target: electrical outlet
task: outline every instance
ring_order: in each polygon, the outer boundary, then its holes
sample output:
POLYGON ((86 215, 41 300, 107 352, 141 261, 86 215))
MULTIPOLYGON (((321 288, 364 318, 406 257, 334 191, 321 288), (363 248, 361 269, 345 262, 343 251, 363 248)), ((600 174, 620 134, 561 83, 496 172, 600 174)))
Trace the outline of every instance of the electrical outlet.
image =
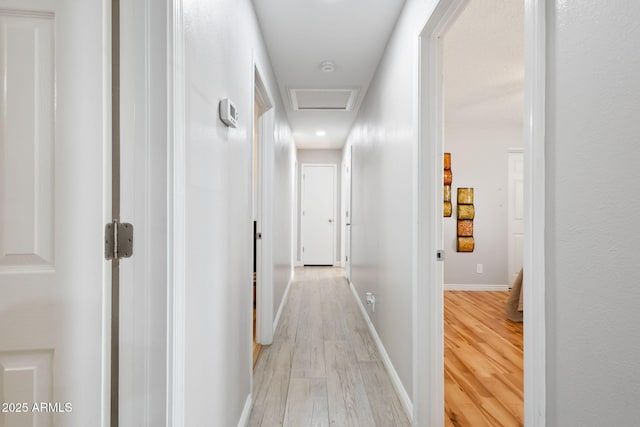
POLYGON ((372 312, 375 312, 375 302, 376 298, 374 294, 370 292, 367 292, 366 295, 366 303, 371 306, 372 312))
POLYGON ((483 273, 483 264, 477 264, 477 273, 483 273))

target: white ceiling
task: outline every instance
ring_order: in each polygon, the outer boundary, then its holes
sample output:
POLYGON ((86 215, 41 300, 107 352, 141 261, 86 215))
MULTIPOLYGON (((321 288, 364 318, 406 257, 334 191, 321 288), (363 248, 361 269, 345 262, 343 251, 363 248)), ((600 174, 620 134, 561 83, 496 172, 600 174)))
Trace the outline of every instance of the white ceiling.
MULTIPOLYGON (((339 149, 343 146, 364 96, 404 3, 404 0, 253 0, 254 5, 285 105, 297 147, 305 149, 339 149), (313 109, 294 110, 291 101, 291 91, 302 89, 326 89, 353 90, 356 94, 354 101, 347 110, 330 111, 313 109), (335 71, 327 74, 320 69, 322 61, 331 61, 335 63, 335 71), (327 135, 317 136, 316 131, 325 131, 327 135)), ((341 94, 328 94, 323 91, 304 91, 305 101, 312 106, 315 98, 321 107, 333 106, 341 94)))
POLYGON ((445 119, 449 122, 472 122, 482 119, 487 126, 495 124, 486 122, 489 117, 514 126, 522 126, 522 113, 524 82, 524 0, 471 0, 443 37, 443 71, 446 91, 445 102, 445 119), (488 104, 495 110, 487 115, 488 104))

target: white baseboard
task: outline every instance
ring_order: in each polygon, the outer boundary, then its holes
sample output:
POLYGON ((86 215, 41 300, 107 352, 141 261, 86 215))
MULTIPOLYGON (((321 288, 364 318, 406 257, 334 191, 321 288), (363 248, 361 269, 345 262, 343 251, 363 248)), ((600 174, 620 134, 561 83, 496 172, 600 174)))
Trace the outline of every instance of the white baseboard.
POLYGON ((410 398, 399 377, 374 326, 371 321, 367 312, 361 301, 353 283, 349 280, 350 288, 364 318, 368 326, 377 348, 383 360, 383 363, 391 379, 392 384, 397 394, 409 420, 411 423, 413 420, 413 405, 410 398))
POLYGON ((241 416, 238 423, 238 427, 245 427, 248 425, 250 414, 252 407, 252 397, 250 393, 247 397, 241 416))
POLYGON ((303 267, 303 265, 302 261, 298 260, 295 262, 295 266, 298 267, 303 267))
POLYGON ((444 290, 447 291, 509 291, 509 286, 504 284, 444 284, 444 290))
POLYGON ((293 281, 294 279, 294 271, 292 271, 291 274, 289 281, 286 288, 281 302, 273 322, 273 334, 275 335, 276 330, 283 310, 286 301, 293 281))
POLYGON ((335 267, 344 267, 340 261, 335 261, 333 265, 335 267))

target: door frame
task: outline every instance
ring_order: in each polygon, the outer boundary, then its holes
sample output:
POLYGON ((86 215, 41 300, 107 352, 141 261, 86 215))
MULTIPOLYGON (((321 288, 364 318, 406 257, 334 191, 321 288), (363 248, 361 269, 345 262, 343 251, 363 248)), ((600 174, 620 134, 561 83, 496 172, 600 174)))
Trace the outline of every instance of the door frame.
MULTIPOLYGON (((438 426, 444 425, 443 285, 442 263, 436 260, 436 252, 442 249, 442 184, 443 122, 442 49, 440 38, 458 15, 468 0, 440 0, 419 35, 419 73, 418 118, 419 134, 416 148, 415 179, 417 191, 417 202, 414 206, 416 237, 414 246, 413 321, 413 380, 414 424, 438 426)), ((525 0, 525 54, 524 141, 525 190, 524 199, 525 216, 524 269, 524 282, 531 285, 524 287, 524 396, 525 426, 545 426, 546 412, 545 252, 545 57, 546 10, 544 0, 525 0)))
MULTIPOLYGON (((513 236, 513 229, 514 203, 513 203, 515 196, 515 185, 513 177, 511 160, 515 154, 521 157, 523 162, 524 162, 523 154, 525 150, 521 147, 512 147, 507 150, 507 167, 508 173, 507 178, 507 202, 508 206, 507 215, 507 234, 508 238, 507 247, 507 267, 508 279, 507 283, 510 289, 518 274, 518 270, 514 271, 510 268, 517 259, 514 255, 513 236)), ((516 265, 516 267, 522 264, 522 258, 516 265)), ((524 231, 524 223, 523 225, 523 233, 524 231)))
POLYGON ((331 265, 335 265, 336 245, 337 229, 336 225, 337 191, 337 165, 328 163, 301 163, 300 174, 300 188, 301 198, 299 215, 300 221, 300 244, 299 244, 301 263, 304 267, 304 253, 302 250, 304 243, 305 236, 303 222, 303 215, 305 199, 304 173, 305 167, 331 167, 333 172, 333 180, 334 184, 333 193, 333 210, 332 253, 331 257, 332 261, 331 265))
MULTIPOLYGON (((274 107, 273 99, 265 83, 264 73, 253 51, 252 82, 253 86, 251 106, 255 110, 255 103, 259 103, 262 111, 258 119, 258 170, 256 206, 253 206, 253 189, 251 190, 252 210, 256 212, 256 232, 262 234, 262 239, 254 240, 256 247, 256 343, 267 345, 272 344, 274 331, 273 320, 273 277, 272 244, 273 240, 272 231, 272 173, 271 168, 273 163, 267 161, 271 156, 273 144, 273 135, 274 107)), ((254 172, 253 161, 254 155, 252 141, 252 158, 251 171, 252 183, 254 172)), ((255 131, 255 120, 252 120, 252 131, 255 131)), ((254 110, 251 117, 255 117, 254 110)))
POLYGON ((343 149, 342 174, 342 204, 341 208, 342 218, 341 260, 341 266, 345 268, 345 275, 350 282, 351 252, 351 231, 352 209, 352 145, 348 142, 343 149))
POLYGON ((167 64, 169 27, 167 21, 170 3, 147 0, 131 2, 120 1, 120 41, 121 127, 121 204, 120 219, 133 223, 135 230, 135 255, 120 263, 120 325, 120 418, 122 424, 131 423, 142 426, 167 424, 166 396, 168 384, 167 369, 168 324, 170 312, 166 312, 168 272, 166 259, 168 252, 167 235, 153 230, 167 230, 167 192, 171 183, 167 179, 168 166, 167 161, 169 138, 167 85, 171 69, 167 64), (165 350, 165 355, 152 354, 148 349, 165 350))
POLYGON ((185 191, 187 179, 186 170, 186 124, 185 107, 186 103, 185 72, 185 31, 183 17, 183 0, 171 0, 167 13, 167 77, 168 83, 167 94, 167 132, 168 136, 167 163, 167 328, 167 425, 179 427, 185 424, 185 387, 186 349, 185 345, 186 327, 185 319, 186 307, 186 251, 185 240, 186 232, 185 191))

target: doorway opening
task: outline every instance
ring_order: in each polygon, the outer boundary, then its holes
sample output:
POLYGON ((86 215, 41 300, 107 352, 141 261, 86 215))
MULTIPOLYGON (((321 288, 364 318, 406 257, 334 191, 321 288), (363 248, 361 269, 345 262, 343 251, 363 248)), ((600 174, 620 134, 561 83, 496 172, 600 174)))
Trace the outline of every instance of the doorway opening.
POLYGON ((257 361, 262 344, 271 344, 273 332, 271 323, 272 319, 272 289, 271 276, 267 267, 271 262, 271 255, 269 249, 269 235, 262 235, 267 231, 269 222, 268 213, 269 199, 267 179, 268 175, 266 157, 267 147, 270 142, 269 135, 273 112, 273 103, 264 83, 259 67, 255 63, 254 68, 253 130, 251 178, 252 222, 250 226, 253 232, 252 258, 253 272, 251 283, 253 352, 252 365, 257 361))
MULTIPOLYGON (((506 312, 512 305, 508 288, 515 278, 510 278, 508 238, 509 184, 508 180, 509 150, 522 145, 523 86, 523 0, 505 3, 495 0, 486 0, 482 2, 469 1, 441 37, 442 49, 443 120, 444 188, 443 247, 446 253, 443 275, 444 331, 444 385, 445 421, 462 427, 480 425, 486 422, 517 426, 523 424, 523 343, 521 315, 516 306, 513 311, 506 312)), ((522 267, 522 253, 518 260, 510 259, 517 266, 516 277, 522 267)), ((512 294, 520 293, 521 285, 512 294)))
MULTIPOLYGON (((463 10, 467 0, 440 0, 420 35, 420 50, 419 137, 416 162, 418 197, 416 208, 417 243, 415 248, 416 264, 414 287, 414 422, 423 425, 444 425, 444 351, 443 296, 445 247, 443 237, 442 205, 443 199, 443 136, 444 130, 442 37, 463 10)), ((523 256, 524 278, 524 417, 526 425, 545 425, 545 335, 544 270, 544 94, 545 22, 544 1, 532 0, 525 3, 524 24, 525 40, 524 53, 525 59, 523 133, 524 157, 524 243, 523 256)))
POLYGON ((254 110, 252 164, 252 203, 253 207, 252 220, 253 240, 252 257, 253 273, 252 277, 253 317, 252 327, 253 347, 252 357, 253 365, 255 365, 261 349, 261 344, 258 343, 256 338, 257 332, 257 310, 258 306, 257 295, 258 247, 261 234, 258 230, 259 190, 260 181, 259 177, 260 173, 259 161, 260 157, 260 139, 259 135, 260 121, 260 117, 263 113, 262 106, 259 100, 257 89, 254 98, 254 110))

